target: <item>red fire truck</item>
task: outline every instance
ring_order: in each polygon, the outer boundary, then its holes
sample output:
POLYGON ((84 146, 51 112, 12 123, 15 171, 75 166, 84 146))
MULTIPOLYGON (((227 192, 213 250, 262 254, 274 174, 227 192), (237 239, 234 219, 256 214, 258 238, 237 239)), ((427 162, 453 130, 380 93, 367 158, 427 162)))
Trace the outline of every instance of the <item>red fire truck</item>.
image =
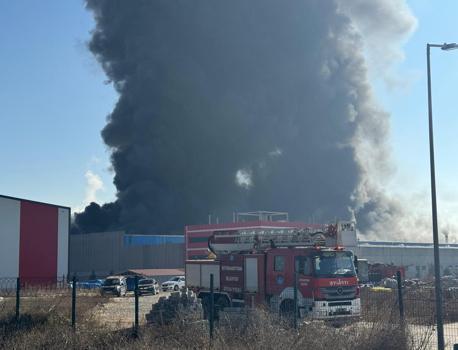
POLYGON ((294 290, 296 289, 298 315, 319 319, 360 316, 360 302, 358 282, 355 266, 355 259, 353 253, 338 245, 342 240, 341 236, 355 230, 354 223, 339 223, 335 225, 327 225, 320 229, 273 229, 231 230, 214 232, 208 241, 209 250, 217 257, 212 260, 187 260, 186 265, 186 281, 187 287, 195 290, 205 306, 209 301, 210 274, 213 274, 215 303, 220 308, 250 306, 262 304, 284 314, 293 314, 295 307, 294 290))

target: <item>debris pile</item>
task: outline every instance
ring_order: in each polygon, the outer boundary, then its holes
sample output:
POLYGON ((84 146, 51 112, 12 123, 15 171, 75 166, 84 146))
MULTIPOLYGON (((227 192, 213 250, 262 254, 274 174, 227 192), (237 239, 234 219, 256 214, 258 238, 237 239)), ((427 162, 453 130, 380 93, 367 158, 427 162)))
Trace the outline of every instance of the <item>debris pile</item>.
POLYGON ((146 315, 147 323, 150 324, 157 324, 162 325, 169 324, 177 318, 179 314, 183 315, 201 314, 202 308, 201 302, 193 291, 184 288, 180 291, 172 292, 169 297, 161 297, 157 303, 153 304, 152 310, 146 315))

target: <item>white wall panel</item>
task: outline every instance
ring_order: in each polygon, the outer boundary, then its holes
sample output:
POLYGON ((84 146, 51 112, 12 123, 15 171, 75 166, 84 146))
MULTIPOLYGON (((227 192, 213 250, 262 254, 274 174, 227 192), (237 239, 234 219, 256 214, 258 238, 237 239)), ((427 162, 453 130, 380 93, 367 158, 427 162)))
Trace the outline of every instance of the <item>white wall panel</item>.
POLYGON ((19 252, 20 230, 20 201, 7 198, 0 197, 0 277, 19 277, 19 252))
POLYGON ((66 208, 58 208, 58 236, 57 273, 57 277, 60 277, 64 275, 67 276, 68 272, 68 268, 69 232, 69 222, 70 210, 66 208))
POLYGON ((186 264, 186 286, 189 287, 200 287, 201 285, 201 265, 196 263, 188 263, 190 264, 186 264))
POLYGON ((245 291, 250 292, 258 292, 258 259, 256 258, 246 258, 245 261, 245 291))
POLYGON ((201 286, 206 288, 210 288, 210 274, 214 274, 214 287, 215 289, 219 289, 220 285, 220 276, 219 265, 215 265, 203 264, 201 266, 201 286))

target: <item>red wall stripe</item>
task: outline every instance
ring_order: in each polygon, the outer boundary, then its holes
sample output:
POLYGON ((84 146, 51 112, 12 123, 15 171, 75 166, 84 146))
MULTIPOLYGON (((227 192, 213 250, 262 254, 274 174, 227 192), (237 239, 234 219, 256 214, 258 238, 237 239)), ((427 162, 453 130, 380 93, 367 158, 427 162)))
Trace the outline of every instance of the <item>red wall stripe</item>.
POLYGON ((20 226, 19 274, 23 281, 31 283, 35 282, 38 283, 55 280, 57 273, 58 225, 58 208, 40 204, 25 201, 21 201, 20 226))

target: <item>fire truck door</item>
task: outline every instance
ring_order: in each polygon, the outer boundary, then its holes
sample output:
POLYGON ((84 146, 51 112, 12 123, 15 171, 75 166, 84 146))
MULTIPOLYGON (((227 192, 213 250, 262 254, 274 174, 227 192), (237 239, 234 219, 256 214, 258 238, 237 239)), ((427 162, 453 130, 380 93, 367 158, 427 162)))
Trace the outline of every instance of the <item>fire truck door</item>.
POLYGON ((313 297, 311 285, 313 270, 313 266, 312 268, 313 261, 311 257, 303 256, 295 256, 295 270, 298 274, 298 287, 300 291, 303 296, 311 298, 313 297))
MULTIPOLYGON (((265 274, 266 274, 266 293, 276 295, 280 294, 285 288, 292 285, 292 281, 287 272, 291 268, 288 259, 289 257, 284 253, 276 253, 272 254, 267 254, 267 262, 265 274)), ((291 272, 289 275, 291 276, 291 272)))

